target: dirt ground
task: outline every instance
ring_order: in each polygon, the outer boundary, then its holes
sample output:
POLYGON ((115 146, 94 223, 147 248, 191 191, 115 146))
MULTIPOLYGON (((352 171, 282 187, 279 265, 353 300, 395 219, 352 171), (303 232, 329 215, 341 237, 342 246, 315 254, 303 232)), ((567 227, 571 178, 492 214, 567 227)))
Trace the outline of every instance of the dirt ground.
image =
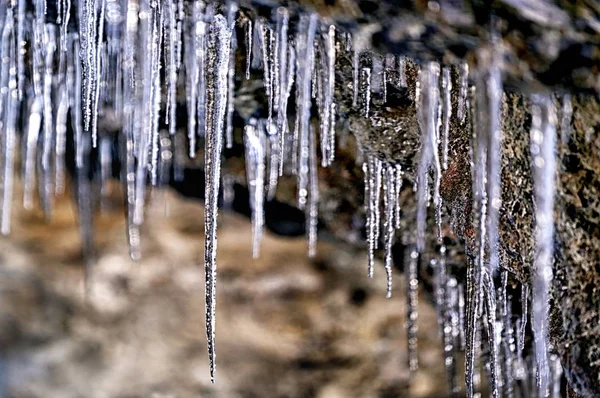
POLYGON ((250 220, 223 211, 220 217, 218 259, 217 340, 217 383, 210 385, 204 326, 204 271, 200 263, 203 253, 203 203, 182 198, 172 192, 154 193, 142 233, 143 259, 135 264, 128 258, 120 195, 116 189, 103 214, 96 217, 96 255, 89 292, 85 294, 79 238, 73 204, 69 196, 58 198, 52 221, 46 222, 38 210, 26 211, 20 206, 21 191, 15 194, 13 233, 0 240, 0 346, 2 350, 0 373, 5 397, 99 397, 439 397, 448 395, 435 311, 424 294, 420 299, 419 338, 420 370, 410 379, 407 367, 403 274, 394 275, 394 297, 386 300, 384 267, 379 263, 374 280, 366 278, 366 254, 334 242, 319 243, 317 258, 307 259, 304 238, 284 238, 265 233, 260 259, 252 260, 250 220))

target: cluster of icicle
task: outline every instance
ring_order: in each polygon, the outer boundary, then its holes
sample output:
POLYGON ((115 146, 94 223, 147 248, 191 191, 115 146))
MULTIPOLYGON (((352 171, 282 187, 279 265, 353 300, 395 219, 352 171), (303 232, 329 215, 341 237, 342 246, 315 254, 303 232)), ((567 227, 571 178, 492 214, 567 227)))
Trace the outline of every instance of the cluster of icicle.
MULTIPOLYGON (((334 161, 336 141, 335 63, 337 51, 349 51, 354 66, 354 105, 368 118, 371 92, 386 95, 389 68, 397 68, 400 88, 407 86, 405 57, 377 56, 367 68, 360 65, 360 52, 369 49, 311 13, 300 15, 294 32, 289 28, 290 14, 284 7, 275 10, 272 20, 242 16, 234 2, 219 6, 210 2, 174 0, 56 0, 51 12, 45 0, 35 0, 31 9, 24 0, 13 0, 0 4, 0 41, 1 199, 1 233, 9 233, 17 146, 21 142, 25 208, 32 208, 36 186, 44 212, 50 217, 54 196, 65 192, 65 157, 68 140, 74 142, 75 186, 84 249, 91 252, 93 203, 89 178, 91 148, 98 148, 102 183, 112 177, 111 138, 98 133, 101 118, 116 118, 120 131, 122 178, 127 201, 127 235, 132 259, 141 257, 139 229, 143 222, 147 186, 167 185, 169 177, 182 178, 180 155, 185 147, 189 157, 195 157, 199 138, 204 140, 205 214, 206 326, 212 380, 215 373, 215 321, 217 224, 222 148, 233 146, 233 121, 238 32, 244 32, 246 65, 245 76, 248 80, 252 71, 263 71, 268 117, 248 120, 243 135, 253 228, 253 256, 259 254, 264 219, 263 204, 276 193, 278 178, 289 170, 296 177, 298 206, 306 211, 309 255, 316 253, 318 209, 317 146, 321 149, 321 166, 326 167, 334 161), (177 126, 178 94, 184 92, 187 106, 187 126, 177 126), (295 119, 288 121, 288 100, 295 93, 295 119), (317 104, 319 137, 311 120, 312 101, 317 104), (179 127, 187 129, 187 143, 177 139, 179 127)), ((536 211, 536 251, 534 268, 531 327, 535 336, 535 372, 525 362, 523 351, 529 289, 522 287, 523 318, 513 323, 506 291, 507 273, 501 272, 502 286, 496 291, 493 278, 498 272, 498 212, 500 208, 501 132, 500 118, 502 87, 497 51, 482 52, 482 69, 470 79, 467 65, 460 65, 457 115, 462 124, 474 124, 472 155, 477 258, 469 264, 466 289, 446 271, 444 246, 432 264, 436 272, 436 295, 447 369, 453 392, 459 391, 456 381, 457 351, 466 350, 466 383, 469 397, 478 390, 483 330, 488 339, 487 366, 493 396, 513 396, 514 385, 525 395, 559 394, 560 364, 547 353, 548 291, 552 275, 554 153, 557 118, 551 95, 541 94, 532 97, 531 155, 534 172, 536 211)), ((422 139, 417 175, 417 236, 407 267, 407 327, 410 370, 417 370, 418 262, 425 245, 427 209, 432 195, 441 240, 442 206, 439 189, 442 170, 447 167, 451 101, 451 68, 428 62, 419 71, 415 100, 422 139)), ((376 249, 383 231, 388 298, 391 294, 392 246, 400 221, 400 193, 404 173, 400 166, 366 153, 364 164, 368 243, 368 276, 373 276, 376 249)))

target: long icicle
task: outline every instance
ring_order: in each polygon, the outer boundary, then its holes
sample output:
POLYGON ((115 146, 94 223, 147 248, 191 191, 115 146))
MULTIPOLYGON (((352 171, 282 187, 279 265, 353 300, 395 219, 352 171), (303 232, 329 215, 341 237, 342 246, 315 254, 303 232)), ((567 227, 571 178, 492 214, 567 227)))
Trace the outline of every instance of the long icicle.
POLYGON ((424 248, 427 219, 427 210, 429 195, 429 168, 434 165, 434 200, 437 212, 439 205, 439 184, 440 172, 437 141, 439 102, 440 96, 438 84, 440 69, 439 64, 431 62, 421 70, 419 79, 420 85, 419 98, 417 102, 417 115, 421 132, 421 149, 417 174, 417 231, 417 251, 422 252, 424 248))
POLYGON ((226 18, 216 14, 210 28, 207 71, 211 74, 207 81, 207 110, 205 152, 205 249, 204 258, 206 285, 206 327, 210 365, 211 382, 215 382, 215 322, 216 300, 216 278, 217 224, 218 210, 217 203, 220 183, 221 161, 221 154, 223 145, 224 121, 227 98, 227 77, 229 69, 231 34, 226 18))
POLYGON ((550 95, 539 94, 532 98, 532 114, 531 143, 530 147, 533 165, 534 195, 536 208, 535 213, 535 231, 536 249, 534 259, 534 274, 532 282, 533 291, 532 310, 532 324, 535 346, 535 353, 539 377, 537 386, 539 396, 546 396, 550 383, 550 373, 548 359, 548 343, 549 291, 553 273, 554 204, 556 128, 557 120, 555 106, 550 95))

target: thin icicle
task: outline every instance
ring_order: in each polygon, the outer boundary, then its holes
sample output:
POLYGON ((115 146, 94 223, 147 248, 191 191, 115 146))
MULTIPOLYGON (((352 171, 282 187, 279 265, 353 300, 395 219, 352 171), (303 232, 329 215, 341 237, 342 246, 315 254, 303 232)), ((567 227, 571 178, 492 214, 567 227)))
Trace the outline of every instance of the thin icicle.
POLYGON ((65 158, 67 137, 67 119, 69 108, 69 102, 66 86, 61 86, 59 93, 58 107, 56 115, 56 131, 55 154, 55 194, 58 195, 63 194, 65 190, 65 158))
POLYGON ((270 200, 274 199, 276 192, 278 183, 280 158, 282 157, 281 151, 280 140, 275 124, 267 120, 262 120, 262 129, 264 131, 268 141, 269 152, 268 161, 268 177, 267 198, 270 200))
POLYGON ((483 287, 485 310, 486 314, 484 322, 487 332, 490 353, 489 354, 489 363, 491 382, 491 393, 492 397, 497 398, 500 396, 499 386, 498 369, 499 364, 498 357, 499 354, 498 349, 499 345, 496 321, 496 299, 494 285, 490 275, 487 271, 484 271, 483 278, 483 287))
MULTIPOLYGON (((458 284, 456 278, 449 277, 445 284, 444 311, 443 339, 444 347, 445 366, 451 394, 457 395, 459 391, 459 387, 456 372, 456 360, 459 317, 458 310, 458 284)), ((444 259, 446 248, 442 245, 441 255, 442 262, 440 266, 445 267, 444 259)))
POLYGON ((518 340, 518 345, 521 351, 524 350, 525 342, 525 334, 527 322, 529 315, 528 306, 528 302, 530 298, 530 293, 528 285, 523 284, 521 287, 521 303, 522 307, 520 327, 520 335, 521 339, 518 340))
POLYGON ((382 170, 383 166, 382 161, 373 155, 368 155, 366 161, 363 165, 363 170, 365 173, 365 203, 367 218, 367 231, 368 253, 368 270, 367 274, 370 279, 374 274, 375 250, 377 249, 380 229, 380 196, 382 177, 382 170))
MULTIPOLYGON (((17 83, 18 97, 19 101, 23 100, 25 93, 24 89, 25 85, 26 71, 25 58, 27 42, 25 38, 27 18, 27 0, 18 0, 17 23, 17 83)), ((70 7, 70 0, 67 1, 70 7)))
POLYGON ((178 77, 177 54, 177 44, 179 39, 178 34, 177 17, 178 11, 176 2, 166 2, 165 7, 167 14, 165 21, 168 22, 165 33, 168 37, 165 48, 167 61, 166 66, 166 70, 167 96, 165 106, 165 123, 168 123, 169 133, 174 136, 177 130, 176 120, 177 122, 177 85, 178 77))
POLYGON ((477 126, 480 130, 477 134, 483 134, 486 141, 483 145, 487 151, 486 184, 486 209, 487 241, 489 252, 489 268, 492 276, 499 268, 499 238, 498 234, 499 226, 499 213, 501 206, 501 167, 502 134, 501 127, 502 89, 502 79, 500 69, 500 58, 495 47, 490 54, 484 54, 483 62, 488 64, 483 79, 482 86, 477 91, 477 126))
POLYGON ((387 282, 386 297, 390 298, 392 294, 392 275, 393 263, 392 250, 395 234, 395 221, 398 198, 396 185, 397 181, 396 176, 396 167, 392 164, 386 163, 383 168, 385 183, 383 184, 384 192, 384 226, 385 256, 385 266, 387 282))
POLYGON ((4 131, 2 151, 2 196, 1 225, 0 232, 5 235, 10 233, 11 225, 11 216, 14 176, 14 167, 16 140, 18 100, 16 64, 16 47, 15 22, 12 8, 7 8, 2 37, 1 49, 2 51, 1 80, 2 91, 1 95, 0 112, 2 113, 4 124, 4 131))
POLYGON ((298 56, 297 81, 297 89, 298 95, 296 115, 298 123, 298 205, 303 210, 307 203, 308 190, 309 186, 309 162, 310 144, 309 133, 311 98, 311 78, 314 61, 314 43, 317 19, 316 14, 310 14, 309 16, 303 15, 300 20, 299 35, 297 45, 298 56))
POLYGON ((158 1, 154 6, 152 13, 152 37, 151 64, 151 76, 150 111, 147 117, 149 118, 151 139, 151 160, 150 164, 151 182, 154 187, 158 184, 159 154, 159 118, 161 107, 162 96, 161 89, 161 75, 160 71, 161 67, 162 51, 162 37, 163 39, 162 29, 164 25, 163 18, 162 4, 158 1))
POLYGON ((479 282, 482 271, 474 260, 468 258, 467 271, 466 310, 465 313, 466 317, 465 334, 465 375, 466 391, 467 397, 472 398, 476 389, 476 362, 477 338, 478 332, 477 323, 479 310, 480 288, 481 284, 479 282))
POLYGON ((440 71, 439 64, 432 62, 424 67, 419 76, 420 88, 419 99, 417 103, 417 115, 421 132, 421 148, 417 176, 418 183, 417 202, 417 251, 422 252, 424 248, 427 217, 427 210, 429 195, 429 170, 433 165, 434 173, 434 201, 437 215, 441 205, 439 193, 440 178, 441 174, 438 151, 437 138, 440 97, 438 83, 440 71))
POLYGON ((265 137, 257 127, 255 119, 251 119, 244 129, 245 158, 246 166, 247 181, 250 199, 250 207, 252 214, 252 236, 253 234, 252 254, 255 259, 259 257, 262 238, 262 233, 264 222, 264 194, 265 172, 265 137))
POLYGON ((550 355, 550 365, 552 377, 551 393, 550 398, 559 398, 562 396, 561 391, 561 384, 563 371, 561 363, 559 357, 555 354, 550 355))
POLYGON ((328 167, 333 162, 335 155, 335 110, 336 106, 334 98, 335 90, 335 59, 336 55, 335 48, 335 27, 330 25, 326 34, 323 35, 323 51, 321 54, 321 69, 322 73, 318 73, 319 81, 322 81, 321 88, 321 94, 318 101, 320 118, 322 161, 322 167, 328 167))
POLYGON ((54 152, 54 147, 53 142, 55 135, 53 100, 54 66, 55 62, 56 40, 56 29, 55 25, 49 23, 44 26, 45 53, 44 62, 43 97, 44 101, 43 122, 42 170, 42 205, 46 218, 50 217, 53 205, 54 187, 54 174, 52 168, 52 155, 54 152))
POLYGON ((364 116, 365 118, 369 118, 370 113, 371 91, 371 69, 367 67, 361 70, 361 80, 362 82, 360 91, 362 91, 364 116))
POLYGON ((210 76, 207 80, 207 108, 205 152, 205 242, 206 310, 206 323, 211 380, 214 384, 215 378, 215 322, 216 300, 216 274, 217 226, 218 209, 217 204, 219 190, 221 169, 221 158, 225 114, 227 99, 227 77, 229 69, 231 34, 226 18, 221 15, 215 15, 214 20, 211 27, 207 61, 207 71, 210 71, 210 76))
MULTIPOLYGON (((504 302, 502 303, 505 308, 502 313, 503 332, 502 333, 502 344, 504 355, 504 369, 503 373, 505 381, 504 384, 504 393, 507 398, 512 398, 514 395, 514 356, 516 348, 512 318, 512 299, 504 294, 504 302)), ((506 271, 503 273, 507 275, 506 271)))
POLYGON ((408 359, 408 364, 410 372, 413 373, 418 369, 418 350, 417 352, 418 342, 417 336, 418 330, 418 287, 419 283, 418 278, 419 253, 415 246, 410 253, 410 257, 408 265, 408 272, 406 272, 407 311, 407 323, 408 359))
POLYGON ((371 69, 372 73, 371 82, 371 90, 378 100, 382 98, 383 84, 383 76, 384 70, 383 59, 381 55, 377 54, 373 54, 371 58, 371 69))
MULTIPOLYGON (((112 176, 112 143, 110 138, 101 138, 99 146, 100 168, 100 174, 101 196, 102 201, 104 202, 109 193, 109 181, 112 176)), ((102 202, 102 207, 106 207, 106 204, 102 202)))
MULTIPOLYGON (((90 116, 91 120, 92 147, 96 148, 98 139, 98 130, 97 126, 99 106, 100 88, 100 77, 102 73, 101 65, 101 58, 104 42, 104 19, 106 8, 106 4, 107 0, 99 0, 101 5, 98 26, 93 28, 94 37, 90 36, 90 40, 94 42, 93 51, 90 56, 94 58, 90 61, 94 65, 91 70, 91 78, 95 80, 92 84, 92 91, 90 95, 90 99, 92 108, 90 116)), ((96 24, 95 17, 93 23, 96 24)))
POLYGON ((452 85, 450 75, 450 67, 444 67, 442 71, 442 119, 442 164, 445 171, 448 167, 448 151, 449 133, 451 113, 452 113, 451 96, 452 85))
POLYGON ((246 72, 245 76, 248 81, 250 78, 250 73, 252 61, 252 50, 254 45, 253 42, 253 24, 252 20, 248 17, 246 28, 246 72))
POLYGON ((260 38, 262 53, 262 57, 264 76, 264 83, 267 96, 268 106, 268 118, 270 123, 272 119, 274 98, 274 79, 273 68, 274 58, 273 53, 274 51, 273 46, 274 42, 272 28, 265 22, 260 24, 260 38))
POLYGON ((401 87, 407 87, 406 67, 406 63, 407 61, 405 56, 399 56, 398 63, 398 74, 399 78, 398 85, 401 87))
POLYGON ((309 146, 309 187, 308 204, 306 208, 306 218, 308 241, 308 253, 309 257, 313 257, 316 255, 316 251, 318 228, 318 217, 319 191, 317 169, 317 146, 316 142, 317 140, 314 128, 312 124, 310 127, 309 146))
POLYGON ((284 7, 277 10, 277 61, 279 74, 278 78, 279 84, 277 110, 277 132, 279 136, 279 148, 281 155, 279 159, 279 175, 283 175, 283 169, 285 148, 286 136, 288 128, 287 115, 287 106, 293 80, 294 67, 295 61, 295 53, 293 47, 289 46, 289 51, 288 50, 288 35, 289 13, 284 7), (288 59, 288 54, 289 53, 289 62, 288 59))
POLYGON ((39 133, 41 129, 43 106, 43 99, 40 97, 36 97, 30 107, 30 112, 28 120, 26 140, 24 171, 24 191, 23 204, 24 208, 29 210, 33 208, 33 199, 36 170, 36 164, 38 141, 39 133))
POLYGON ((401 207, 400 196, 403 184, 403 172, 402 168, 400 164, 395 165, 396 170, 395 174, 396 178, 395 188, 396 188, 395 196, 396 200, 395 219, 395 228, 397 229, 401 228, 401 207))
POLYGON ((228 21, 230 29, 232 33, 230 55, 228 77, 228 95, 226 117, 226 131, 225 135, 226 143, 226 148, 231 149, 233 146, 233 131, 234 129, 233 122, 235 87, 235 58, 237 47, 237 39, 235 27, 237 10, 238 8, 236 2, 229 2, 228 7, 228 21))
POLYGON ((536 250, 534 258, 534 275, 532 281, 533 292, 532 307, 532 328, 534 336, 536 361, 539 374, 538 387, 539 396, 545 396, 550 385, 550 373, 548 361, 548 345, 549 291, 552 278, 554 225, 554 198, 556 130, 557 118, 554 103, 550 95, 537 95, 532 98, 532 111, 531 143, 530 148, 533 166, 534 193, 535 205, 535 224, 536 250))

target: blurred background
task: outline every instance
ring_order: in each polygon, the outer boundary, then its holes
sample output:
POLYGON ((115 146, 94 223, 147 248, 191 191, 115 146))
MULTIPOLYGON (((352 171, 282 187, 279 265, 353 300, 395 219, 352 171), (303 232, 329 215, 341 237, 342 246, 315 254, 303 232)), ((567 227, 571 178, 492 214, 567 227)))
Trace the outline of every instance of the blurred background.
MULTIPOLYGON (((394 297, 385 299, 385 272, 380 263, 373 280, 366 277, 366 253, 337 242, 319 242, 317 257, 308 259, 305 237, 286 238, 266 232, 259 259, 252 260, 250 220, 228 211, 221 212, 219 225, 217 327, 217 383, 210 384, 204 325, 203 202, 183 197, 170 190, 154 190, 142 235, 143 259, 134 263, 129 257, 125 234, 121 188, 114 186, 95 222, 95 258, 89 276, 87 295, 75 205, 69 192, 58 198, 52 220, 45 220, 40 210, 25 211, 19 203, 14 203, 14 231, 0 240, 0 302, 1 384, 4 397, 439 397, 449 395, 435 311, 426 295, 419 297, 419 370, 411 377, 407 368, 404 281, 400 272, 394 276, 394 297)), ((462 375, 463 364, 459 363, 458 375, 462 375)), ((19 188, 13 197, 22 198, 19 188)))

